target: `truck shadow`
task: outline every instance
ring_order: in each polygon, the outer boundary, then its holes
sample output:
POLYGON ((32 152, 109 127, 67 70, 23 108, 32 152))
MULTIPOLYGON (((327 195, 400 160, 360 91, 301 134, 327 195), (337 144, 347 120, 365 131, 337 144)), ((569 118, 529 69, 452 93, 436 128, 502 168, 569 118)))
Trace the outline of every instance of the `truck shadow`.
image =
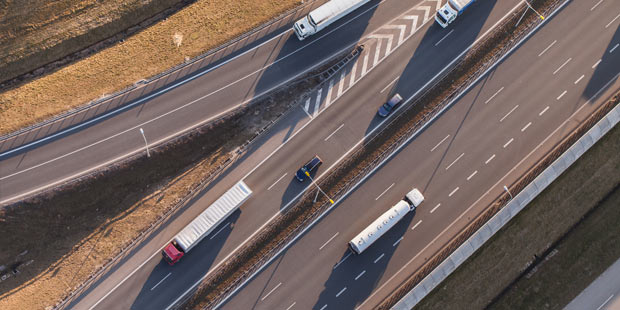
POLYGON ((142 288, 131 304, 131 309, 148 309, 153 307, 153 305, 167 306, 178 297, 182 295, 191 285, 200 281, 203 277, 207 270, 211 269, 234 226, 241 214, 241 210, 237 210, 223 223, 218 226, 213 232, 182 257, 180 261, 173 266, 168 265, 159 255, 155 257, 160 261, 151 271, 146 279, 143 283, 142 288), (201 266, 202 272, 196 272, 196 266, 201 266), (186 285, 177 285, 181 283, 186 285))
MULTIPOLYGON (((609 39, 609 43, 604 50, 601 51, 600 61, 596 66, 593 74, 590 78, 581 96, 584 99, 589 100, 605 91, 617 80, 620 69, 620 58, 611 52, 613 48, 615 53, 620 52, 620 47, 616 46, 620 40, 620 34, 619 27, 617 27, 614 33, 609 39)), ((576 102, 573 107, 574 110, 578 109, 579 102, 576 102)), ((597 59, 593 59, 593 61, 597 61, 597 59)), ((596 65, 592 62, 592 66, 596 65)), ((576 80, 579 77, 575 77, 576 80)))
MULTIPOLYGON (((354 309, 365 301, 380 284, 385 271, 389 264, 391 259, 400 243, 394 245, 399 239, 405 235, 415 216, 415 211, 408 214, 365 251, 358 255, 354 254, 335 268, 325 282, 323 290, 319 294, 315 303, 312 309, 320 309, 326 305, 331 309, 354 309)), ((349 254, 351 250, 348 250, 343 253, 341 260, 349 254)))

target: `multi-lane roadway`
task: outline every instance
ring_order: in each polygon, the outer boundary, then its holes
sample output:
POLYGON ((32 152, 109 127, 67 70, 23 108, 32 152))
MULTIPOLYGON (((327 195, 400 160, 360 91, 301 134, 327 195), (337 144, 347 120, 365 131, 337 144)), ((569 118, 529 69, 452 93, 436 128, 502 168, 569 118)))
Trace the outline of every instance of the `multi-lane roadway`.
POLYGON ((347 24, 346 28, 327 29, 325 33, 303 42, 315 47, 334 45, 342 46, 351 33, 367 32, 361 39, 365 47, 364 52, 343 74, 338 74, 285 119, 279 122, 248 156, 223 177, 185 212, 170 222, 116 269, 93 287, 72 305, 78 308, 142 308, 165 307, 187 291, 203 276, 223 261, 264 224, 288 205, 308 184, 300 184, 293 180, 293 172, 311 156, 318 153, 325 163, 315 176, 319 178, 326 170, 382 121, 375 116, 377 107, 394 92, 400 92, 405 98, 410 97, 510 11, 518 4, 511 1, 498 3, 493 1, 481 2, 460 27, 447 37, 447 33, 432 23, 432 13, 441 3, 437 1, 426 1, 401 7, 399 2, 384 1, 374 10, 372 2, 341 22, 347 24), (170 267, 161 262, 158 251, 170 238, 229 187, 242 177, 255 193, 232 218, 182 260, 180 264, 170 267), (377 26, 372 30, 360 30, 355 27, 366 28, 369 23, 377 26), (266 152, 262 146, 274 146, 275 153, 266 152), (356 20, 361 18, 366 20, 358 25, 356 20))
POLYGON ((571 1, 517 50, 479 81, 449 109, 375 172, 313 227, 281 254, 223 305, 222 309, 372 309, 489 205, 503 190, 504 185, 510 185, 620 87, 620 37, 619 30, 620 3, 609 1, 571 1), (352 254, 347 248, 347 242, 413 187, 421 188, 426 198, 423 204, 361 255, 352 254))

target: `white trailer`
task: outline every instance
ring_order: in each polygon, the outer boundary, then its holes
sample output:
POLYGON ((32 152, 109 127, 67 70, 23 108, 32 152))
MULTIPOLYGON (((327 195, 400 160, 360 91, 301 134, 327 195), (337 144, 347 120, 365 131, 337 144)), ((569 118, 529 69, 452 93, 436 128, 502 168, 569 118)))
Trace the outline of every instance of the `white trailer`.
POLYGON ((241 181, 231 188, 206 209, 179 233, 175 237, 171 243, 163 249, 162 254, 165 260, 171 265, 177 262, 184 254, 188 252, 204 238, 208 235, 230 215, 240 207, 242 203, 246 201, 252 193, 251 189, 242 181, 241 181))
POLYGON ((386 212, 380 216, 349 242, 349 246, 354 253, 360 254, 376 241, 404 217, 407 213, 416 209, 422 202, 424 198, 420 191, 414 188, 406 195, 404 199, 400 201, 386 212))
POLYGON ((294 24, 293 29, 299 40, 303 40, 307 37, 316 33, 328 26, 335 21, 348 14, 369 1, 370 0, 331 0, 312 11, 294 24))
POLYGON ((446 4, 436 12, 435 19, 438 24, 445 28, 456 19, 457 16, 461 15, 464 10, 471 4, 476 0, 449 0, 446 4))

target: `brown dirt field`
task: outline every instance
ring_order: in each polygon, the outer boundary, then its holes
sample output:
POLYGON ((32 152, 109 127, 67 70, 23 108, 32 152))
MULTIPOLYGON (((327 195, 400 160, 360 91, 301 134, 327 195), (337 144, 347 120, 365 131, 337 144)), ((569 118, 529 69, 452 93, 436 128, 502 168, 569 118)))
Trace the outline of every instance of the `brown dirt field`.
MULTIPOLYGON (((445 309, 484 309, 531 264, 551 249, 552 244, 562 237, 591 210, 620 185, 620 157, 609 154, 620 154, 620 127, 616 126, 512 220, 471 257, 417 305, 414 309, 418 310, 445 309)), ((600 228, 617 227, 618 210, 614 210, 613 226, 602 226, 588 233, 582 228, 574 229, 573 236, 566 239, 570 247, 559 245, 559 255, 565 255, 562 263, 546 262, 541 268, 558 269, 569 277, 568 267, 576 271, 586 267, 581 259, 574 258, 583 254, 582 250, 603 250, 601 246, 616 239, 616 245, 612 247, 618 255, 603 255, 604 259, 592 264, 598 266, 591 271, 603 268, 613 256, 615 261, 620 253, 616 234, 606 234, 600 228)), ((555 278, 547 272, 537 278, 547 276, 551 277, 528 289, 524 288, 535 280, 524 280, 502 300, 488 309, 559 309, 565 305, 553 295, 566 288, 563 278, 555 278), (554 288, 548 293, 542 293, 547 285, 554 288)), ((580 285, 570 285, 573 289, 562 293, 564 301, 594 275, 581 272, 576 274, 583 276, 580 285)), ((593 222, 599 222, 600 216, 592 216, 593 222)))
POLYGON ((109 37, 146 19, 184 0, 165 0, 161 1, 147 0, 63 0, 59 1, 41 0, 8 0, 0 4, 3 13, 0 17, 0 83, 36 69, 48 63, 59 59, 109 37))
POLYGON ((0 235, 5 236, 1 239, 0 266, 0 309, 41 309, 54 305, 99 269, 152 223, 169 210, 202 180, 212 174, 220 164, 229 159, 238 147, 255 137, 258 132, 270 124, 296 103, 294 100, 319 83, 316 78, 291 83, 289 87, 240 109, 224 119, 197 129, 185 136, 153 150, 149 159, 142 154, 107 170, 98 172, 84 181, 71 184, 57 191, 0 210, 0 235))
MULTIPOLYGON (((198 0, 165 19, 117 44, 79 61, 28 83, 0 93, 0 134, 5 134, 38 122, 91 101, 104 95, 123 89, 139 80, 147 78, 201 54, 243 33, 300 4, 300 0, 285 0, 281 1, 267 0, 256 1, 250 0, 198 0)), ((148 2, 135 0, 127 3, 119 0, 107 0, 106 4, 111 5, 110 11, 100 11, 95 7, 88 6, 92 1, 83 2, 84 7, 69 5, 73 2, 83 4, 80 0, 57 2, 32 0, 35 4, 56 3, 57 7, 51 7, 43 12, 68 12, 72 10, 82 14, 109 14, 116 17, 133 11, 128 6, 148 2), (114 11, 115 3, 118 11, 114 11)), ((6 26, 8 35, 0 38, 15 45, 17 40, 11 36, 20 33, 27 33, 28 29, 13 29, 14 20, 7 10, 1 10, 6 14, 0 17, 11 24, 6 26)), ((43 28, 45 21, 51 20, 60 25, 64 22, 62 18, 55 20, 34 14, 28 20, 46 34, 54 29, 43 28), (40 26, 36 21, 44 21, 40 26)), ((5 2, 5 8, 13 7, 18 2, 5 2)), ((179 1, 169 0, 161 3, 173 3, 179 1)), ((21 54, 28 54, 24 49, 21 54)), ((64 38, 60 35, 57 40, 64 38)))

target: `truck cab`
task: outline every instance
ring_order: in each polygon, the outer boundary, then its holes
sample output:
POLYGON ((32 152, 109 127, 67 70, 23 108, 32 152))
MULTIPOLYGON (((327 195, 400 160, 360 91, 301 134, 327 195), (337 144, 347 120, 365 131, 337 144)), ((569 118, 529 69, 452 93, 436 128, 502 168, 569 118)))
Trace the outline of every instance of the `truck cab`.
POLYGON ((459 12, 450 6, 450 2, 447 2, 443 7, 436 12, 435 19, 438 24, 442 27, 445 28, 451 23, 455 20, 459 12))
POLYGON ((300 41, 313 34, 314 32, 315 27, 311 24, 310 18, 309 16, 305 16, 305 17, 297 21, 294 25, 294 31, 296 35, 300 41))
POLYGON ((178 248, 176 244, 174 241, 170 243, 162 250, 162 255, 164 259, 168 264, 172 266, 173 265, 180 260, 184 253, 179 247, 178 248))

